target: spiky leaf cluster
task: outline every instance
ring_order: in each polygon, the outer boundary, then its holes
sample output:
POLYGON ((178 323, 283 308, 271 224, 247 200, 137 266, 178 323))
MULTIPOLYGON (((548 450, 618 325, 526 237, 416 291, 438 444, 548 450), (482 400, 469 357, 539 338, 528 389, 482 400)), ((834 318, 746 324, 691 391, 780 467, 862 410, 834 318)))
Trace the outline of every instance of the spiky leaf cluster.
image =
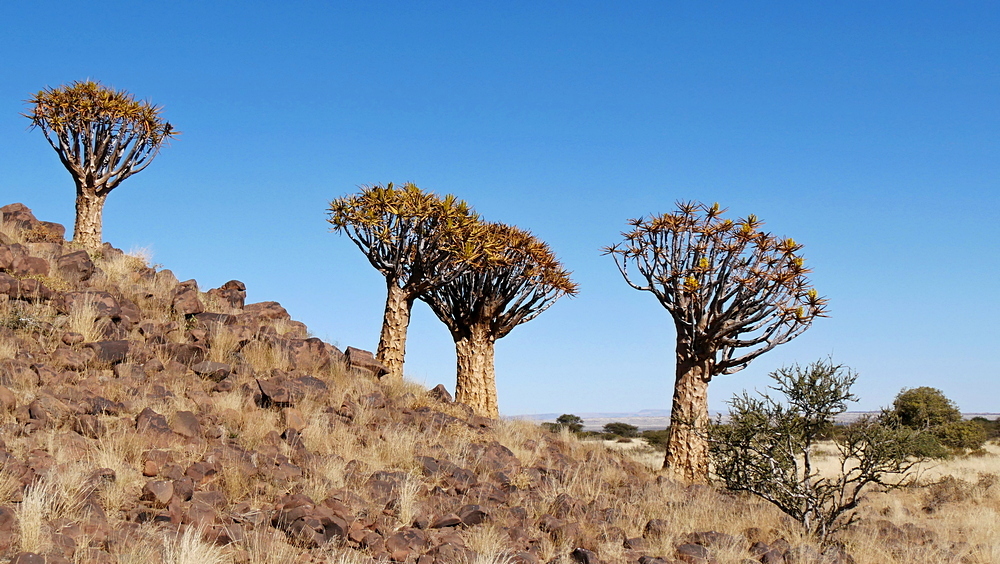
POLYGON ((78 81, 66 86, 43 89, 27 101, 31 106, 25 116, 31 120, 32 126, 40 128, 66 168, 75 176, 78 186, 96 190, 96 195, 103 196, 119 185, 124 179, 144 169, 168 139, 179 134, 160 114, 162 109, 146 101, 136 100, 127 91, 118 91, 94 81, 78 81))
POLYGON ((466 202, 451 195, 442 198, 431 192, 425 192, 410 182, 398 187, 390 183, 386 185, 363 186, 361 192, 333 200, 328 210, 328 221, 332 226, 332 231, 346 234, 364 253, 374 267, 395 284, 414 295, 452 279, 466 268, 489 261, 493 251, 484 235, 485 229, 479 217, 466 202))
POLYGON ((449 328, 455 336, 459 336, 473 325, 488 323, 491 335, 496 339, 503 337, 519 324, 529 321, 544 311, 563 295, 575 295, 578 289, 547 244, 533 236, 530 232, 502 223, 485 224, 485 235, 490 241, 491 261, 468 270, 448 283, 434 288, 420 296, 449 328))
POLYGON ((615 260, 626 281, 634 288, 651 292, 673 316, 681 342, 687 343, 692 355, 715 354, 715 374, 729 374, 743 369, 753 358, 797 336, 810 326, 814 318, 825 315, 826 302, 810 284, 803 258, 798 254, 803 246, 790 239, 783 239, 761 230, 763 223, 753 215, 735 221, 721 217, 724 211, 717 203, 710 206, 695 202, 679 202, 676 212, 629 220, 632 230, 623 233, 624 241, 605 249, 615 260))

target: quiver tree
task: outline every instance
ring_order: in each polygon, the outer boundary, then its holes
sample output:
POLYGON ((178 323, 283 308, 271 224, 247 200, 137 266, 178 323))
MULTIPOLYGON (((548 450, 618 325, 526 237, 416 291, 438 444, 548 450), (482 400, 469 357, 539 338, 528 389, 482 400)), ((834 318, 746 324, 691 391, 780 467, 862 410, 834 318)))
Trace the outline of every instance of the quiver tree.
POLYGON ((564 295, 577 293, 577 287, 546 244, 527 232, 516 227, 494 223, 487 225, 486 235, 495 251, 490 262, 480 267, 469 269, 447 283, 431 288, 420 295, 448 328, 456 344, 457 370, 455 399, 472 407, 478 414, 495 418, 499 416, 495 379, 494 348, 496 340, 505 336, 515 327, 536 317, 564 295))
POLYGON ((93 81, 77 81, 68 86, 44 89, 27 101, 32 105, 25 116, 31 120, 32 126, 41 129, 50 145, 55 149, 62 163, 73 177, 76 187, 76 217, 73 240, 86 248, 95 249, 102 244, 102 210, 108 194, 125 179, 147 167, 165 142, 179 133, 160 116, 161 109, 147 101, 138 101, 126 91, 118 91, 93 81))
POLYGON ((804 332, 816 317, 824 315, 826 303, 809 284, 803 258, 797 254, 802 247, 791 239, 780 239, 759 229, 764 224, 753 215, 734 221, 722 218, 719 204, 679 203, 677 212, 629 220, 632 230, 623 234, 625 241, 607 248, 630 287, 651 292, 672 315, 676 331, 676 374, 671 415, 671 425, 664 466, 680 478, 693 482, 707 479, 708 445, 705 434, 708 417, 708 384, 715 375, 734 373, 746 367, 753 359, 804 332))
POLYGON ((328 220, 332 225, 332 231, 346 234, 366 256, 370 263, 386 278, 387 296, 382 327, 376 358, 386 366, 390 377, 401 378, 403 374, 406 335, 413 303, 418 295, 447 282, 486 258, 488 249, 481 244, 482 223, 468 204, 450 195, 441 198, 410 183, 397 187, 390 183, 385 186, 379 185, 362 187, 361 193, 338 198, 330 203, 328 220))

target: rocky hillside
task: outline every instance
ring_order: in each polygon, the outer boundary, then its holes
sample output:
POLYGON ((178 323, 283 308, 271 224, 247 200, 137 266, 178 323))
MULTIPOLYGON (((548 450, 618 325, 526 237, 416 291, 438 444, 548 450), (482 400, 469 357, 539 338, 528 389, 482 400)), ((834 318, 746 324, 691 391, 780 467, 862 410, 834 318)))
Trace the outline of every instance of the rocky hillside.
MULTIPOLYGON (((24 205, 3 206, 0 244, 0 560, 24 563, 346 563, 398 562, 428 564, 640 563, 853 562, 843 547, 822 550, 798 536, 796 525, 759 502, 670 482, 640 464, 599 446, 548 433, 529 422, 485 420, 453 401, 442 385, 430 391, 409 382, 379 380, 385 369, 368 352, 352 348, 342 350, 313 337, 276 302, 245 303, 245 285, 235 280, 208 291, 108 245, 92 254, 64 241, 64 226, 38 221, 24 205)), ((887 521, 872 521, 868 537, 904 546, 919 539, 926 555, 973 562, 982 548, 928 540, 920 528, 902 529, 887 521)))

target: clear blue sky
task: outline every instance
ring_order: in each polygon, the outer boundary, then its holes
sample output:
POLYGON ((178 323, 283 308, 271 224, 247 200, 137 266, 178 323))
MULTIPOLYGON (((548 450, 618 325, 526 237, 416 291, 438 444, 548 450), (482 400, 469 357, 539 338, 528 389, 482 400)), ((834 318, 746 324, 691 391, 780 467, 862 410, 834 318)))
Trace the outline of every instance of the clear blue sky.
MULTIPOLYGON (((673 377, 673 334, 668 314, 651 295, 629 289, 600 247, 616 242, 629 217, 672 210, 675 199, 719 201, 734 217, 756 212, 773 232, 802 242, 815 285, 830 299, 832 314, 797 339, 758 359, 745 371, 713 381, 709 398, 714 411, 738 389, 766 386, 768 372, 786 363, 830 356, 859 370, 857 410, 887 405, 903 386, 939 386, 966 411, 1000 411, 1000 229, 1000 4, 993 2, 683 3, 661 2, 7 2, 0 5, 0 202, 26 202, 40 218, 73 225, 73 183, 38 131, 27 131, 23 100, 41 88, 92 77, 156 102, 183 135, 110 196, 105 212, 105 239, 126 250, 145 247, 182 279, 196 278, 204 290, 236 277, 248 285, 250 300, 278 300, 317 335, 342 346, 376 347, 384 296, 383 280, 347 239, 327 233, 326 202, 368 183, 412 181, 426 189, 466 198, 485 218, 526 227, 550 243, 581 285, 580 297, 562 301, 497 343, 497 372, 502 413, 629 411, 669 408, 673 377)), ((450 335, 423 304, 415 306, 406 370, 417 381, 454 386, 454 354, 450 335)))

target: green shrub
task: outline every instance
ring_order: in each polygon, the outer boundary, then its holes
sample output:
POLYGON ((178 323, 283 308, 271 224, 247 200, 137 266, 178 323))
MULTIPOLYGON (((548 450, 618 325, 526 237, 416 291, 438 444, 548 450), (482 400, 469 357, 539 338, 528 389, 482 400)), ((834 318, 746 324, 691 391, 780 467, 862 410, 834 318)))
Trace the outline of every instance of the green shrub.
POLYGON ((641 437, 645 439, 649 445, 659 450, 665 450, 669 436, 669 427, 668 429, 658 430, 650 430, 642 431, 641 437))
POLYGON ((974 450, 982 448, 987 439, 987 435, 983 426, 976 422, 972 421, 959 421, 952 422, 936 427, 933 432, 943 446, 961 450, 974 450))
POLYGON ((815 447, 836 416, 847 410, 847 403, 858 400, 849 390, 857 377, 852 371, 831 361, 819 361, 804 367, 783 368, 770 374, 775 383, 770 388, 786 396, 783 402, 764 394, 754 397, 745 392, 731 400, 728 424, 710 427, 709 436, 715 475, 729 490, 749 492, 771 503, 783 512, 801 523, 805 531, 825 541, 833 533, 856 520, 856 509, 868 489, 901 487, 909 482, 910 472, 919 460, 909 456, 913 449, 911 442, 915 432, 902 426, 889 426, 874 418, 865 418, 845 428, 835 443, 841 471, 838 475, 821 476, 814 463, 815 447))
POLYGON ((919 387, 911 389, 904 388, 896 397, 893 403, 892 412, 903 426, 913 429, 927 429, 948 423, 961 421, 961 413, 956 404, 945 396, 941 390, 929 387, 919 387))

